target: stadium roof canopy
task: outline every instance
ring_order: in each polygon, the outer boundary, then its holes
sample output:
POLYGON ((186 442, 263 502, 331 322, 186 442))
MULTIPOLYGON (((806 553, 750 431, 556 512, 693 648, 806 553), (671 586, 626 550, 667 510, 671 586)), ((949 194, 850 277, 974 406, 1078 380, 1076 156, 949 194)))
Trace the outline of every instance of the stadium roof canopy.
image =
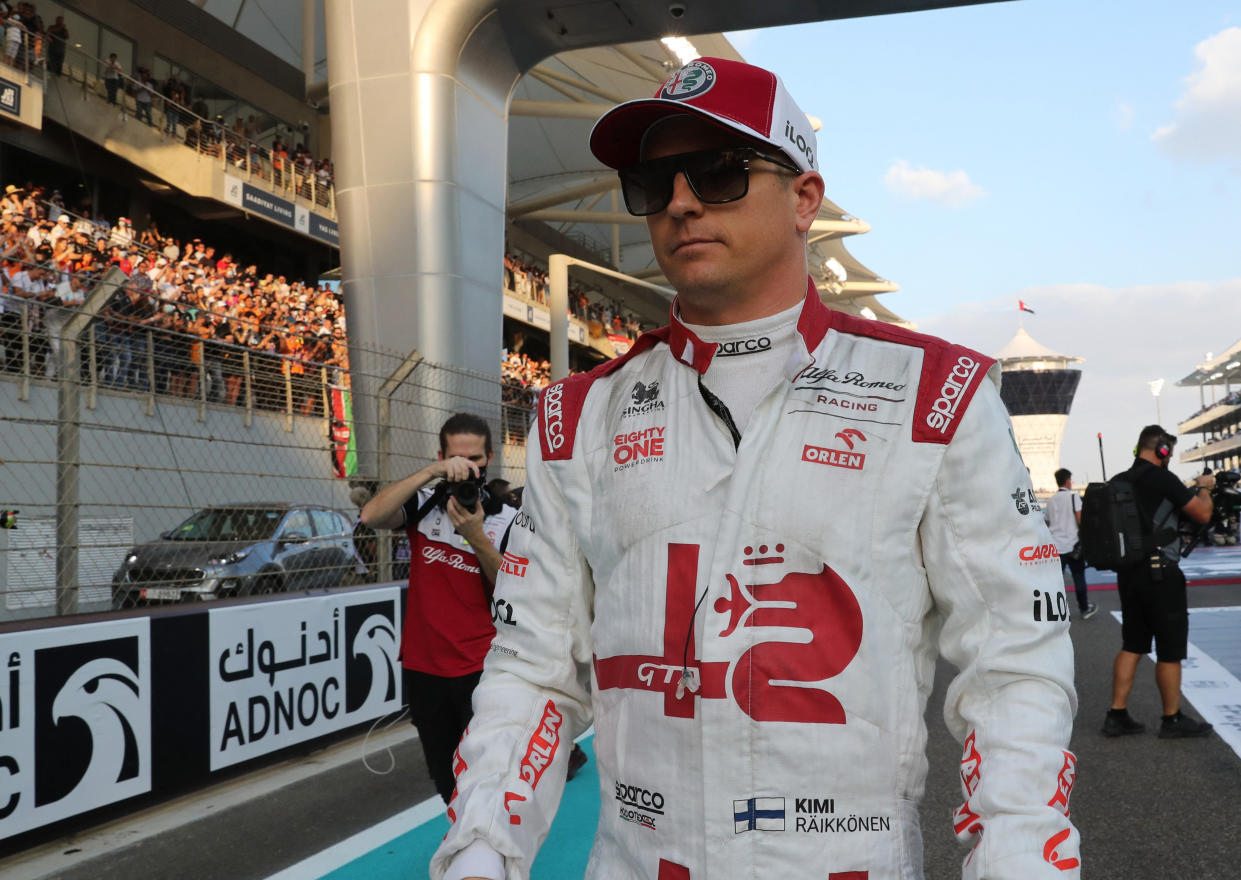
POLYGON ((1241 339, 1231 346, 1222 354, 1210 358, 1185 377, 1175 382, 1179 386, 1234 385, 1241 384, 1241 339))
MULTIPOLYGON (((518 83, 511 102, 508 151, 509 221, 536 221, 548 224, 625 273, 661 282, 643 222, 624 213, 614 173, 600 165, 587 150, 587 136, 595 118, 616 102, 650 95, 679 64, 677 51, 743 59, 720 31, 970 5, 994 0, 839 0, 828 8, 819 0, 791 0, 778 4, 758 4, 750 0, 694 0, 680 5, 683 17, 677 23, 662 0, 494 0, 501 18, 539 17, 553 31, 552 42, 567 47, 603 42, 597 35, 659 30, 648 25, 657 18, 687 34, 713 27, 717 32, 689 36, 689 44, 669 46, 667 39, 567 50, 542 60, 518 83)), ((846 250, 840 239, 868 231, 870 226, 828 199, 810 233, 811 269, 826 302, 845 311, 891 321, 900 320, 873 297, 899 288, 862 264, 846 250)), ((267 0, 192 0, 199 7, 302 70, 304 4, 267 0)), ((323 0, 314 0, 313 69, 316 80, 326 76, 323 0)), ((814 106, 811 95, 793 95, 809 113, 826 114, 829 108, 814 106)))

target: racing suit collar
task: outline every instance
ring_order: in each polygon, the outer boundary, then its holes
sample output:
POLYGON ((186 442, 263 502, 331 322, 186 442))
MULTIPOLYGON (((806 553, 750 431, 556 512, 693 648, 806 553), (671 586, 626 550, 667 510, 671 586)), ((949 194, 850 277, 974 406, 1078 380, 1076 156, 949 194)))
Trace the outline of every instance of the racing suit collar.
MULTIPOLYGON (((802 370, 814 362, 812 353, 819 345, 831 327, 833 313, 819 298, 817 288, 812 277, 807 277, 807 292, 797 324, 797 329, 804 346, 797 346, 785 367, 785 376, 791 380, 802 370)), ((718 348, 718 344, 702 340, 683 323, 679 315, 678 301, 674 299, 670 312, 670 322, 667 332, 667 343, 673 356, 682 363, 692 368, 700 375, 705 374, 718 348)))

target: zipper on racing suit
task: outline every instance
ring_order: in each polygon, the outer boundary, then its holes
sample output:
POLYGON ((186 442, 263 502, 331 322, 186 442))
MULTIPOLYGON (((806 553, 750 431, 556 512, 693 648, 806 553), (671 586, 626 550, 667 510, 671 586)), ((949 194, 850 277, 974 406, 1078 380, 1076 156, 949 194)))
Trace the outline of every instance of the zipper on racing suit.
POLYGON ((698 378, 698 386, 701 395, 707 405, 724 423, 728 429, 734 444, 734 450, 738 449, 741 438, 741 435, 726 405, 703 384, 701 374, 698 378))

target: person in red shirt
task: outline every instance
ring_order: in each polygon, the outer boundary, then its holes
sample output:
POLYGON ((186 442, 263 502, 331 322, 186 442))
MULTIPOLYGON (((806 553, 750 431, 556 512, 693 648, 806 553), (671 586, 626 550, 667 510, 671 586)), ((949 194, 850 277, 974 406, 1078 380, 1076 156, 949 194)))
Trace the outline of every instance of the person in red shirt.
POLYGON ((476 479, 482 484, 493 455, 490 427, 482 418, 460 412, 449 418, 440 429, 438 458, 430 465, 383 489, 361 509, 361 522, 369 528, 406 529, 411 550, 408 596, 401 651, 405 696, 422 745, 429 773, 440 795, 447 804, 455 786, 451 757, 472 715, 471 697, 496 630, 494 622, 512 625, 511 611, 493 609, 492 590, 500 567, 521 564, 506 557, 497 548, 518 511, 499 502, 477 503, 471 512, 430 484, 440 479, 450 484, 476 479))

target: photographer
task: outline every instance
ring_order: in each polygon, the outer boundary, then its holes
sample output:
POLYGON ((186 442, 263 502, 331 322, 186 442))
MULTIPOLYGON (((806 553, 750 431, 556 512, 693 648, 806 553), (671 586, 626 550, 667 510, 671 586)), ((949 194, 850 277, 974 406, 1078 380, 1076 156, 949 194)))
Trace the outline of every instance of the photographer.
POLYGON ((493 453, 490 426, 478 416, 458 412, 440 428, 438 460, 381 491, 361 508, 362 525, 375 529, 406 529, 411 549, 409 590, 401 649, 405 695, 436 790, 447 804, 455 785, 451 757, 472 714, 471 697, 495 632, 492 610, 492 589, 503 558, 496 548, 517 511, 492 498, 482 489, 493 453), (473 509, 463 506, 459 499, 475 495, 473 509))
POLYGON ((1149 653, 1153 637, 1157 658, 1155 676, 1163 707, 1160 739, 1208 736, 1213 726, 1185 715, 1180 710, 1181 663, 1187 656, 1188 622, 1186 580, 1179 567, 1181 541, 1178 524, 1181 515, 1201 525, 1210 521, 1213 506, 1211 494, 1216 479, 1210 475, 1199 476, 1192 488, 1187 488, 1168 469, 1177 439, 1155 424, 1141 430, 1135 452, 1136 460, 1124 477, 1133 487, 1144 530, 1150 539, 1150 553, 1140 564, 1116 570, 1122 614, 1122 648, 1114 661, 1113 700, 1101 732, 1107 737, 1142 733, 1146 726, 1129 716, 1127 703, 1141 655, 1149 653))

